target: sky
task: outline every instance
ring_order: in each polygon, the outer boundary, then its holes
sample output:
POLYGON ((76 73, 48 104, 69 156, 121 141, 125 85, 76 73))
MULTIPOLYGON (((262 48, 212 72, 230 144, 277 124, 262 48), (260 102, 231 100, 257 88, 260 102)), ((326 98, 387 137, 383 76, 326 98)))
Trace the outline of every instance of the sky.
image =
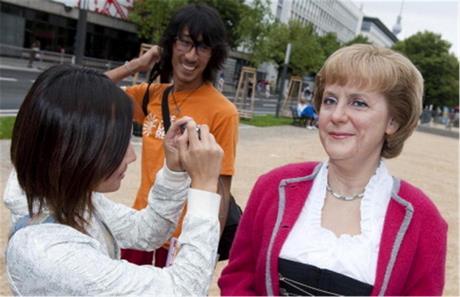
MULTIPOLYGON (((459 1, 449 0, 430 0, 404 0, 402 11, 402 31, 397 36, 400 41, 420 31, 430 31, 441 35, 443 39, 449 41, 452 45, 450 51, 454 53, 458 57, 460 57, 459 46, 459 31, 460 23, 459 21, 460 7, 459 1)), ((354 0, 353 2, 360 8, 362 4, 363 11, 365 16, 376 17, 380 19, 391 31, 401 9, 402 0, 354 0)))

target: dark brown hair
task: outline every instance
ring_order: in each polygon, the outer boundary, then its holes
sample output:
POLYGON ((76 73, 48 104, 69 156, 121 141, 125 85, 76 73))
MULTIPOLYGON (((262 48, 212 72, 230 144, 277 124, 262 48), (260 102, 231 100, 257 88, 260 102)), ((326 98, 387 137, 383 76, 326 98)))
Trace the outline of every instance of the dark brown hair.
POLYGON ((223 65, 228 54, 228 49, 227 36, 224 23, 217 10, 203 3, 197 4, 189 4, 178 9, 172 17, 165 30, 159 44, 162 48, 162 56, 159 63, 154 68, 151 73, 150 81, 153 81, 159 74, 161 82, 165 83, 171 80, 173 72, 172 62, 173 50, 173 46, 179 34, 187 27, 191 38, 195 44, 201 36, 202 42, 212 48, 212 54, 203 73, 203 80, 211 82, 215 79, 218 70, 223 68, 223 65))
POLYGON ((33 217, 33 205, 38 204, 40 213, 45 205, 59 223, 65 224, 84 232, 87 221, 85 211, 92 213, 91 193, 99 183, 109 177, 120 166, 129 145, 132 121, 132 104, 126 94, 104 75, 94 70, 66 65, 60 65, 51 68, 40 74, 24 99, 17 116, 13 131, 11 150, 11 160, 16 170, 19 183, 27 197, 29 213, 33 217))

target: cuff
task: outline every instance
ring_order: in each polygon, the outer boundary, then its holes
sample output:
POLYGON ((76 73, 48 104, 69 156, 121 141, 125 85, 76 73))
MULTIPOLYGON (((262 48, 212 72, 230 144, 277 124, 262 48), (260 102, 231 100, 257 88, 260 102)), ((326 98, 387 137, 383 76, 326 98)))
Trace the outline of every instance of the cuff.
POLYGON ((188 182, 189 178, 187 172, 178 172, 170 170, 165 164, 162 169, 161 169, 157 172, 156 179, 157 181, 166 187, 170 188, 183 187, 184 183, 188 182))
POLYGON ((218 220, 218 213, 219 213, 221 197, 218 194, 206 191, 195 189, 189 189, 188 193, 188 197, 187 212, 192 215, 204 218, 208 218, 218 220))

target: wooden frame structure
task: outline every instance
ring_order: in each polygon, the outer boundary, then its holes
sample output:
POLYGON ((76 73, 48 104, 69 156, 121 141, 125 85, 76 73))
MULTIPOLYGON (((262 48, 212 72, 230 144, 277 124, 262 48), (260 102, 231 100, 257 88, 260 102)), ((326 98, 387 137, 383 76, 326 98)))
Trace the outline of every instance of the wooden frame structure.
POLYGON ((233 101, 237 108, 239 112, 240 118, 246 118, 250 119, 253 117, 254 111, 255 90, 256 86, 256 68, 248 67, 244 66, 246 67, 242 67, 236 91, 233 101), (248 91, 250 91, 250 101, 248 98, 248 91))
POLYGON ((298 76, 292 76, 289 82, 287 91, 288 90, 287 94, 285 94, 284 99, 281 105, 280 113, 282 116, 286 116, 290 117, 291 113, 290 109, 291 105, 297 105, 297 102, 301 99, 302 93, 302 78, 298 76), (295 100, 296 98, 296 102, 292 102, 294 98, 295 100))

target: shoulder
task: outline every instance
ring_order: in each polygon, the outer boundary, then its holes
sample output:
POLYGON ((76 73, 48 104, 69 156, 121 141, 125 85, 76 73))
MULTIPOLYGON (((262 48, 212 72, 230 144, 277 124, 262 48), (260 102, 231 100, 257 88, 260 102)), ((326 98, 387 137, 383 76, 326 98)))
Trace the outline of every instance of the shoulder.
POLYGON ((205 83, 200 93, 206 101, 207 106, 211 107, 216 112, 227 116, 238 115, 238 112, 234 104, 210 83, 205 83))
MULTIPOLYGON (((136 84, 131 86, 123 87, 122 88, 126 93, 130 95, 135 97, 144 96, 145 93, 147 89, 148 84, 144 82, 145 83, 136 84)), ((158 92, 162 92, 169 84, 164 84, 152 83, 149 88, 150 96, 155 95, 153 94, 158 94, 158 92)))
POLYGON ((312 175, 317 167, 319 168, 320 164, 319 162, 305 162, 299 163, 288 164, 274 169, 260 176, 257 182, 257 185, 271 185, 277 188, 280 184, 282 180, 287 182, 292 181, 298 178, 306 177, 312 175))
POLYGON ((58 261, 69 257, 69 251, 72 251, 75 256, 76 248, 82 245, 96 248, 96 243, 94 239, 66 225, 51 223, 43 223, 43 224, 28 226, 16 232, 10 239, 6 252, 6 256, 9 270, 18 271, 25 269, 40 271, 44 269, 46 270, 48 265, 54 264, 49 262, 49 258, 58 261))

